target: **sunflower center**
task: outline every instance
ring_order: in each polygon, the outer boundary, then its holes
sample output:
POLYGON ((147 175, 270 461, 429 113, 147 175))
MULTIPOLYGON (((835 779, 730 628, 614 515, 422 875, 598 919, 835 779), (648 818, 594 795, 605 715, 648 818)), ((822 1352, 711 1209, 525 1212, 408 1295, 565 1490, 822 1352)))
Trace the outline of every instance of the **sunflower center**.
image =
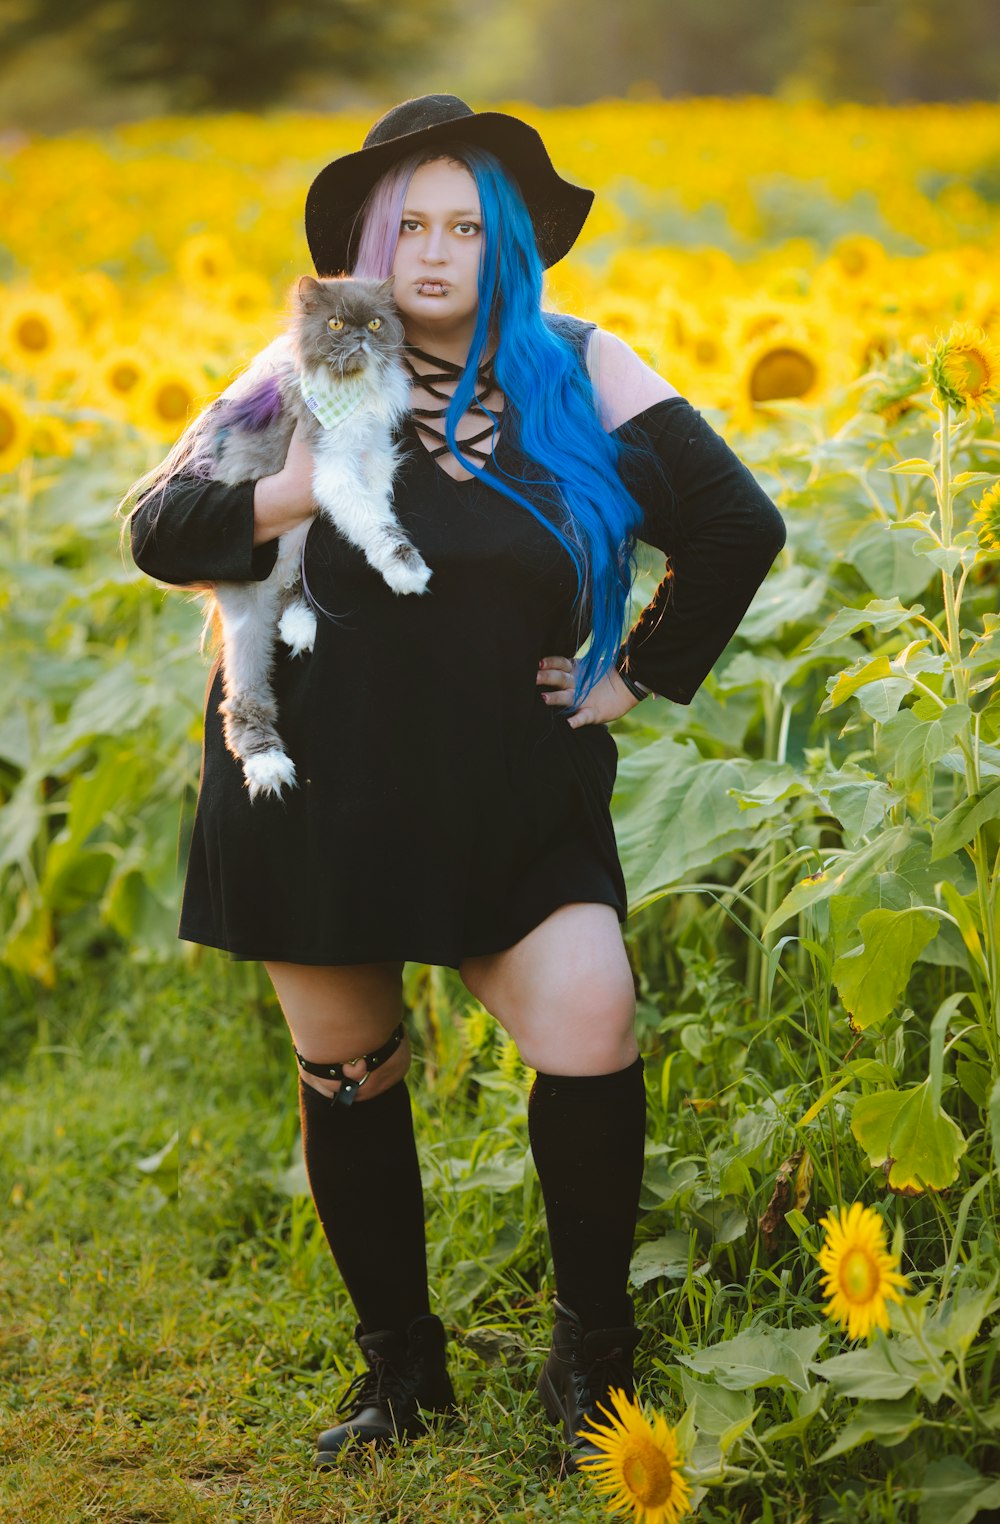
POLYGON ((14 420, 9 412, 0 407, 0 452, 6 449, 15 436, 16 430, 14 420))
POLYGON ((845 1254, 840 1266, 839 1276, 842 1291, 848 1300, 861 1303, 870 1301, 880 1286, 880 1277, 878 1267, 869 1252, 863 1248, 853 1248, 845 1254))
POLYGON ((51 339, 50 330, 47 324, 40 318, 32 314, 21 319, 17 326, 17 336, 19 345, 23 350, 35 353, 42 352, 50 347, 51 339))
POLYGON ((128 362, 123 362, 115 365, 112 369, 110 377, 112 387, 117 393, 125 394, 133 389, 139 378, 139 372, 136 366, 128 362))
POLYGON ((674 1473, 669 1460, 653 1442, 641 1436, 633 1436, 627 1441, 622 1455, 621 1466, 623 1481, 636 1502, 648 1509, 661 1507, 669 1501, 674 1491, 674 1473))
POLYGON ((955 355, 956 368, 960 373, 959 385, 963 392, 976 398, 988 386, 990 379, 990 371, 983 355, 974 350, 965 350, 955 355))
POLYGON ((754 402, 764 402, 775 399, 800 397, 806 394, 815 383, 817 372, 814 362, 801 350, 791 347, 777 347, 765 353, 753 368, 750 381, 750 393, 754 402))
POLYGON ((190 394, 180 385, 173 383, 168 383, 160 387, 156 396, 156 410, 159 416, 170 421, 184 418, 190 402, 190 394))
POLYGON ((713 337, 703 335, 698 338, 694 345, 694 351, 695 357, 700 364, 709 365, 715 363, 719 357, 719 345, 713 337))

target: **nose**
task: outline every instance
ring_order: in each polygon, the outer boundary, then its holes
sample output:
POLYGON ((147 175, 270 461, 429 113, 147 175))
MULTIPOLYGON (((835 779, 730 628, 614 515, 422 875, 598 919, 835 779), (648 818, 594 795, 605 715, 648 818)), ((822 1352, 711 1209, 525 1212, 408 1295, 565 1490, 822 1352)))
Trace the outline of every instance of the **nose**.
POLYGON ((437 264, 444 262, 446 258, 446 252, 443 241, 444 237, 444 230, 439 228, 430 230, 424 249, 424 258, 426 262, 437 264))

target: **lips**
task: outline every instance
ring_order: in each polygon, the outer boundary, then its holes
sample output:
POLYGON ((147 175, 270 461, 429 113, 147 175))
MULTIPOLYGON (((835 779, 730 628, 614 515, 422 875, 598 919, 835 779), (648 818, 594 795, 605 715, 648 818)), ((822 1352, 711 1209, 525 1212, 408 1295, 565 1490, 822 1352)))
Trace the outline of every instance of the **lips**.
POLYGON ((450 288, 447 282, 423 281, 416 284, 418 292, 426 292, 429 294, 445 294, 450 288))

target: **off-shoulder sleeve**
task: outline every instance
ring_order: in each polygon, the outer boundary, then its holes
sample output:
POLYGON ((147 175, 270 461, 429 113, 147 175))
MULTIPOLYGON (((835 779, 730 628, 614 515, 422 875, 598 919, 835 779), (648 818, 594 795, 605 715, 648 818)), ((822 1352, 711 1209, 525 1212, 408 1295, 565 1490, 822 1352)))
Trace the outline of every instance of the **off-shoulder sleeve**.
POLYGON ((162 495, 157 491, 134 513, 129 524, 132 556, 139 569, 160 581, 181 586, 204 582, 264 580, 273 568, 277 553, 277 539, 254 546, 254 480, 232 485, 181 475, 171 479, 162 495))
POLYGON ((756 592, 786 540, 786 527, 779 511, 738 456, 685 397, 674 397, 658 402, 615 430, 625 439, 647 447, 655 458, 637 472, 631 470, 624 478, 645 513, 639 537, 663 552, 669 561, 667 573, 620 648, 617 661, 633 680, 676 703, 688 705, 738 628, 756 592))

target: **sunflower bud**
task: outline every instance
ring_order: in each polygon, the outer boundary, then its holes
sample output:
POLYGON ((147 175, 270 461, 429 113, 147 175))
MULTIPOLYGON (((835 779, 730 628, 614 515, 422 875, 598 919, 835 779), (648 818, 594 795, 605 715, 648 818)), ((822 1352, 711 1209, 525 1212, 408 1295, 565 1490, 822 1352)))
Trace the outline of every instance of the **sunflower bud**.
POLYGON ((936 388, 933 398, 935 407, 949 406, 957 412, 968 411, 972 418, 984 413, 992 418, 992 405, 1000 396, 1000 351, 983 329, 968 323, 958 323, 927 352, 931 380, 936 388))
POLYGON ((980 545, 983 549, 993 551, 1000 550, 1000 481, 986 490, 972 516, 972 526, 976 528, 980 545))

